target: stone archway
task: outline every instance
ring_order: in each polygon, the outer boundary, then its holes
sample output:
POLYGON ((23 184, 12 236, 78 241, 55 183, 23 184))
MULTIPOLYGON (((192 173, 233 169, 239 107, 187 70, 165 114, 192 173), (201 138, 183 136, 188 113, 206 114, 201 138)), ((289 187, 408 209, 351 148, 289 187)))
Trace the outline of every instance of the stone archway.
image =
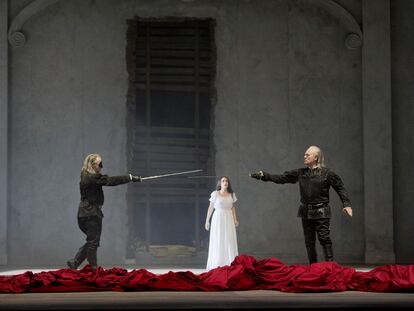
MULTIPOLYGON (((310 2, 316 6, 322 8, 340 20, 347 28, 350 32, 345 39, 346 48, 353 49, 361 47, 363 42, 363 34, 360 26, 352 14, 339 4, 332 0, 311 0, 310 2)), ((35 0, 18 13, 11 23, 8 32, 8 40, 11 46, 15 48, 24 46, 27 40, 22 28, 25 22, 38 13, 59 1, 60 0, 35 0)))

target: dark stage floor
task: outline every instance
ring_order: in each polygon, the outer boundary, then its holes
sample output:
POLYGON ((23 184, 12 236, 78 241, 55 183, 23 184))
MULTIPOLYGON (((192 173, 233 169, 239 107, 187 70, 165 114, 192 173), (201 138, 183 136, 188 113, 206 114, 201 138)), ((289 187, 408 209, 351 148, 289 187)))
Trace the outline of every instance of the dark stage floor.
POLYGON ((206 292, 106 292, 70 293, 0 294, 0 310, 115 310, 124 309, 128 310, 155 309, 249 309, 302 310, 306 309, 343 310, 360 308, 391 309, 414 309, 414 294, 408 293, 371 293, 357 292, 321 293, 284 293, 276 291, 260 290, 256 291, 206 292))

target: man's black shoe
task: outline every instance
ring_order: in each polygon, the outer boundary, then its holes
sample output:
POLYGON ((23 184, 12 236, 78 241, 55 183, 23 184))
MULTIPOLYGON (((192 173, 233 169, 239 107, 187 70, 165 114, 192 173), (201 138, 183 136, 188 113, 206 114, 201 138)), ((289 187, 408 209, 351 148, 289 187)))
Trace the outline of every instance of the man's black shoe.
POLYGON ((77 266, 73 260, 68 260, 67 262, 67 266, 71 269, 76 270, 77 268, 77 266))

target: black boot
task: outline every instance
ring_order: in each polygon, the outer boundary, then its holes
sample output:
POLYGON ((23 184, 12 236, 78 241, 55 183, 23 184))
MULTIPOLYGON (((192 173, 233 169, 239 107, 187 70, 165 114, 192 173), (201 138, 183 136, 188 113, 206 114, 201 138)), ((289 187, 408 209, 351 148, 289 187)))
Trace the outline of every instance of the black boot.
POLYGON ((78 251, 73 259, 67 261, 67 266, 72 269, 76 270, 82 263, 86 258, 87 254, 87 250, 86 245, 83 245, 78 251))
POLYGON ((306 246, 308 258, 310 264, 318 262, 317 261, 317 255, 316 251, 315 246, 306 246))
POLYGON ((74 259, 69 260, 67 262, 67 266, 71 269, 76 270, 78 267, 79 266, 74 259))
POLYGON ((325 261, 330 262, 334 261, 332 246, 332 244, 324 244, 326 245, 322 245, 324 253, 325 259, 325 261))
POLYGON ((87 253, 87 259, 93 270, 95 272, 97 268, 97 249, 95 248, 88 248, 87 253))

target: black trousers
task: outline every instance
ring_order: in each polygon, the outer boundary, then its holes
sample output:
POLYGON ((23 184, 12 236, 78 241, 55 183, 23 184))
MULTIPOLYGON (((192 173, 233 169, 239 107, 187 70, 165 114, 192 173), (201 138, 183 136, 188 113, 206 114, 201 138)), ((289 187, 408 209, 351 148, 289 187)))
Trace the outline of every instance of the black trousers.
POLYGON ((102 218, 95 216, 91 216, 89 217, 84 217, 78 218, 78 225, 81 230, 86 236, 86 243, 80 248, 75 256, 74 261, 75 265, 79 266, 86 258, 91 266, 96 267, 97 265, 97 249, 99 246, 102 229, 102 218))
POLYGON ((307 249, 309 261, 311 263, 317 262, 317 255, 315 245, 317 236, 320 243, 324 251, 325 259, 327 261, 333 261, 332 242, 330 236, 330 218, 314 219, 310 219, 302 218, 302 225, 304 233, 306 249, 307 249))

